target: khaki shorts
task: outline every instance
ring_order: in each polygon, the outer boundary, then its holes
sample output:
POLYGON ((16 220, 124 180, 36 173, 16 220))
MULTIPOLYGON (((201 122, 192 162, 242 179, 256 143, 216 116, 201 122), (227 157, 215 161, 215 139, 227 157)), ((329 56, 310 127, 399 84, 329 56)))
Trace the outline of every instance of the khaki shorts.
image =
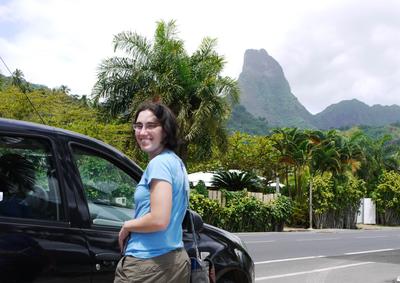
POLYGON ((130 256, 126 256, 122 257, 117 266, 116 270, 114 283, 121 283, 142 282, 140 283, 167 282, 186 283, 190 282, 190 260, 185 250, 181 248, 160 256, 148 259, 141 259, 130 256))

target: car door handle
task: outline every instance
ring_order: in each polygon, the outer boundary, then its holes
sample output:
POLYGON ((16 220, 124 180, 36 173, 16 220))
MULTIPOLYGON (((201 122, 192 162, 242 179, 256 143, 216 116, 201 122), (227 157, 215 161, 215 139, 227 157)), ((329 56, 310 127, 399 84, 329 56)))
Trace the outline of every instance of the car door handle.
POLYGON ((101 253, 95 255, 95 259, 97 263, 95 265, 96 270, 99 271, 102 269, 102 266, 107 269, 111 268, 115 268, 116 264, 119 260, 121 256, 120 254, 110 253, 101 253))

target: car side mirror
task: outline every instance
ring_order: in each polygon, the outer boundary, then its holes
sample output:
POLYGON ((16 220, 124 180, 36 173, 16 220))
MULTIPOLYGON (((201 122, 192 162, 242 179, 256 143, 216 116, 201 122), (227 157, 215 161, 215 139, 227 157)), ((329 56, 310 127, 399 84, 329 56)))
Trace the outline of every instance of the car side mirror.
POLYGON ((192 217, 194 225, 195 232, 200 232, 203 228, 204 223, 201 216, 197 213, 195 211, 187 209, 182 225, 183 229, 185 229, 189 232, 192 232, 192 227, 190 223, 190 215, 191 213, 192 217))

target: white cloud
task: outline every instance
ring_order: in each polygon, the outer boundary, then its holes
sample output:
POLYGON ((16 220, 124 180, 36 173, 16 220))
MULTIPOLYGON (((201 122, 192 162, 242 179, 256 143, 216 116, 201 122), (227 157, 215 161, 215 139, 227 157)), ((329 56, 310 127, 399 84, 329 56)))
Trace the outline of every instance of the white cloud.
POLYGON ((282 64, 294 93, 305 106, 313 113, 319 112, 332 103, 336 103, 342 100, 356 98, 370 105, 377 104, 400 104, 400 86, 397 78, 393 74, 399 72, 400 68, 399 62, 400 56, 397 51, 400 46, 400 19, 397 14, 400 9, 400 3, 396 1, 356 1, 352 0, 309 17, 290 34, 276 58, 282 64))

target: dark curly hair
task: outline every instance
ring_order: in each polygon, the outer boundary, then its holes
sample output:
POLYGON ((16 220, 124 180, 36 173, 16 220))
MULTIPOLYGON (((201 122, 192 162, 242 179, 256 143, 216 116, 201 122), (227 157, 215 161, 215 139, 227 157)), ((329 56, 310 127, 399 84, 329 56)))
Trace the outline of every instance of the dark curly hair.
POLYGON ((176 151, 179 142, 178 137, 178 126, 175 115, 173 113, 167 106, 161 103, 157 102, 144 102, 140 104, 134 116, 132 123, 135 123, 138 117, 139 113, 146 110, 150 110, 157 118, 159 123, 160 123, 165 134, 165 137, 163 141, 164 146, 172 151, 176 151))

